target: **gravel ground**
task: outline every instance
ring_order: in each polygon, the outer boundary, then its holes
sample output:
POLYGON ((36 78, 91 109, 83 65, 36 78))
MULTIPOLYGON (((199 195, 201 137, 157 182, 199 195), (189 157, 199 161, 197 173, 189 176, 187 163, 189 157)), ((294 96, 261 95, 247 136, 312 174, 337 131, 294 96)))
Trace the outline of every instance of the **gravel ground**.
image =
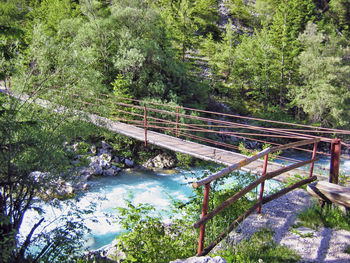
MULTIPOLYGON (((299 233, 312 233, 314 237, 303 237, 298 234, 290 232, 292 225, 296 223, 296 213, 304 209, 312 204, 311 198, 305 190, 297 189, 263 206, 261 215, 252 214, 234 231, 230 233, 226 240, 236 243, 244 237, 248 236, 255 232, 262 227, 270 228, 275 231, 274 241, 280 244, 287 246, 296 251, 302 258, 302 262, 318 262, 341 263, 350 262, 350 254, 343 253, 347 246, 350 246, 350 231, 336 230, 328 228, 320 228, 316 231, 306 228, 298 228, 299 233)), ((222 246, 221 244, 214 250, 218 250, 222 246)))

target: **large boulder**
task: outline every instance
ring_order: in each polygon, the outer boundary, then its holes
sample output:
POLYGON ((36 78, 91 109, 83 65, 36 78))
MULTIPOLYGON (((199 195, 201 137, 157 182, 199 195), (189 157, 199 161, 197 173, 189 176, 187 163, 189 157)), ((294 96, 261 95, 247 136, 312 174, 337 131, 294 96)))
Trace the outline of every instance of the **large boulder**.
POLYGON ((125 166, 129 168, 133 167, 134 166, 134 162, 130 159, 127 159, 127 157, 124 161, 125 166))
POLYGON ((162 153, 153 158, 149 159, 143 166, 147 167, 148 168, 161 168, 170 169, 175 167, 176 163, 176 159, 172 156, 168 154, 164 153, 162 153))
POLYGON ((98 155, 105 154, 105 153, 110 154, 111 154, 111 153, 113 149, 113 147, 104 141, 102 141, 101 144, 101 148, 98 149, 98 155))

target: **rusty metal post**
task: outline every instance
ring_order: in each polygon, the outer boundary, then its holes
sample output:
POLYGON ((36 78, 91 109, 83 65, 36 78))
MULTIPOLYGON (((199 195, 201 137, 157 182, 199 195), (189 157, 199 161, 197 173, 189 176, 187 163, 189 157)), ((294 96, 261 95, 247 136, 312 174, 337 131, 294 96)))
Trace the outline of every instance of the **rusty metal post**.
MULTIPOLYGON (((202 218, 207 214, 208 205, 209 201, 210 183, 206 184, 205 183, 204 195, 203 199, 202 218)), ((197 255, 198 255, 203 251, 203 247, 205 234, 205 224, 202 224, 200 228, 199 238, 198 251, 197 255)))
MULTIPOLYGON (((260 192, 259 201, 260 203, 257 209, 257 213, 260 214, 261 212, 261 205, 262 207, 261 203, 263 198, 264 187, 265 181, 261 183, 261 187, 260 192)), ((268 162, 268 155, 269 154, 265 155, 263 169, 262 176, 266 175, 268 162)))
POLYGON ((145 138, 145 147, 147 147, 147 110, 145 106, 144 109, 144 122, 145 138))
POLYGON ((331 143, 330 171, 329 182, 331 183, 338 184, 339 170, 340 166, 341 146, 341 140, 339 139, 333 139, 331 143))
POLYGON ((178 136, 178 129, 179 115, 179 107, 177 107, 176 123, 176 131, 175 132, 177 138, 178 136))
MULTIPOLYGON (((316 141, 314 144, 312 156, 312 158, 313 160, 316 156, 317 147, 318 143, 316 141)), ((311 163, 309 178, 310 177, 312 177, 313 173, 314 166, 314 162, 311 163)))

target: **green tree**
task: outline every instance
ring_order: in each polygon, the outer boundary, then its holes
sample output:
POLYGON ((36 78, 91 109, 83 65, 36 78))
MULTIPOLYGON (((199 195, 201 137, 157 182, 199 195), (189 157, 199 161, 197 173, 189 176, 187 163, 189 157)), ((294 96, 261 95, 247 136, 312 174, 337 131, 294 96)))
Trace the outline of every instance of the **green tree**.
POLYGON ((323 14, 322 18, 319 24, 320 28, 325 30, 329 34, 335 34, 339 36, 343 36, 349 40, 350 34, 350 2, 347 0, 333 0, 331 1, 319 1, 319 8, 322 10, 323 14))
POLYGON ((265 109, 270 102, 272 104, 276 101, 277 97, 278 69, 277 63, 278 59, 278 51, 271 41, 269 33, 264 29, 260 32, 255 32, 253 37, 248 36, 244 36, 240 44, 235 51, 235 63, 234 70, 232 74, 232 79, 237 81, 236 85, 244 88, 246 96, 260 103, 262 103, 265 109))
POLYGON ((168 26, 168 31, 174 47, 183 62, 187 61, 186 56, 189 51, 197 48, 201 40, 201 38, 209 33, 218 32, 215 22, 218 20, 217 5, 216 1, 210 0, 199 1, 183 0, 174 1, 164 0, 156 4, 161 8, 161 14, 168 26))
POLYGON ((255 8, 254 3, 254 1, 236 0, 229 0, 226 6, 229 8, 230 14, 235 23, 235 25, 241 29, 250 30, 255 27, 258 26, 258 17, 254 15, 255 8))
POLYGON ((294 81, 295 77, 293 75, 296 66, 294 58, 299 54, 300 50, 299 42, 297 40, 299 33, 303 31, 307 22, 313 19, 313 15, 315 11, 315 6, 312 0, 303 1, 305 0, 284 0, 279 3, 275 12, 271 26, 269 31, 272 43, 278 51, 279 55, 279 68, 280 80, 277 84, 279 88, 279 99, 280 105, 285 104, 288 85, 294 81))
POLYGON ((348 126, 350 90, 349 91, 350 83, 348 77, 350 73, 350 66, 347 58, 350 53, 349 46, 341 46, 341 39, 333 37, 331 38, 321 33, 317 32, 317 25, 309 23, 304 33, 300 35, 299 39, 305 50, 298 56, 297 60, 299 64, 299 71, 302 78, 302 85, 294 87, 292 95, 295 105, 302 108, 309 116, 313 122, 318 122, 324 125, 333 126, 348 126))
POLYGON ((19 50, 24 44, 24 33, 23 28, 26 22, 26 16, 29 11, 29 6, 26 1, 20 0, 15 0, 9 1, 1 0, 0 3, 0 80, 4 79, 11 76, 14 72, 15 69, 11 61, 15 58, 19 50))
POLYGON ((48 262, 62 262, 75 255, 81 245, 81 240, 84 229, 81 220, 68 216, 56 219, 56 226, 48 232, 44 228, 51 223, 45 221, 46 217, 45 212, 38 203, 38 198, 43 198, 49 193, 59 191, 59 180, 68 180, 70 176, 66 173, 69 162, 67 153, 64 148, 63 143, 66 139, 65 135, 65 122, 63 116, 53 114, 46 110, 40 109, 28 102, 21 102, 4 94, 0 94, 0 258, 1 262, 29 262, 33 260, 48 262), (32 222, 28 232, 20 231, 24 217, 30 210, 39 212, 39 219, 32 222))

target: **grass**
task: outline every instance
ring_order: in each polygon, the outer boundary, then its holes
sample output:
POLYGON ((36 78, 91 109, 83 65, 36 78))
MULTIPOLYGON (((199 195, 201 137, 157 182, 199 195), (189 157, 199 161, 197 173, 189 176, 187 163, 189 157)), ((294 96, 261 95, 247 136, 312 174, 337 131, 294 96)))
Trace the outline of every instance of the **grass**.
POLYGON ((314 237, 314 234, 310 232, 308 233, 302 234, 304 233, 302 233, 298 230, 294 228, 293 228, 289 231, 296 234, 303 238, 309 238, 314 237))
POLYGON ((349 247, 348 245, 344 251, 345 253, 350 254, 350 244, 349 247))
POLYGON ((319 205, 315 204, 314 205, 303 211, 298 214, 298 222, 297 226, 302 226, 311 228, 316 230, 320 227, 325 227, 338 229, 342 229, 350 231, 350 216, 346 215, 337 207, 330 205, 325 205, 322 209, 319 205))
POLYGON ((273 237, 274 233, 272 230, 264 228, 253 235, 248 239, 242 241, 235 246, 228 246, 224 251, 220 251, 218 255, 224 258, 229 263, 248 263, 263 262, 276 263, 297 262, 301 260, 301 256, 291 249, 287 247, 278 244, 273 241, 273 237))

